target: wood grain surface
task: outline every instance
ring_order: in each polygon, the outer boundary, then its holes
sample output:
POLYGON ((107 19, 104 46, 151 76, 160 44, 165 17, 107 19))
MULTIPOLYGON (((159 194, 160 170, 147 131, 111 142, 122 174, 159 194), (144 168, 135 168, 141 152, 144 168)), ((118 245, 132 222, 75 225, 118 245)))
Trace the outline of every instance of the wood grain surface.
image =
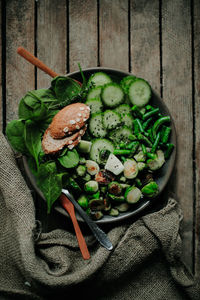
POLYGON ((82 68, 87 68, 97 66, 98 53, 97 22, 97 0, 87 0, 83 1, 79 0, 70 0, 69 3, 69 70, 70 72, 78 70, 78 63, 80 63, 82 68))
POLYGON ((192 75, 191 18, 191 12, 190 1, 174 0, 163 1, 162 8, 162 46, 163 68, 163 98, 171 112, 174 119, 177 132, 177 138, 178 145, 176 166, 173 177, 171 181, 171 188, 176 194, 183 209, 182 238, 183 236, 183 249, 187 249, 184 253, 184 260, 188 265, 193 266, 193 209, 194 189, 193 166, 193 117, 192 94, 192 75))
POLYGON ((6 101, 6 122, 18 118, 18 105, 19 101, 24 95, 27 91, 35 88, 35 84, 34 67, 19 56, 16 51, 19 46, 22 46, 31 52, 34 53, 35 42, 34 37, 35 24, 34 23, 34 0, 22 0, 20 1, 15 0, 11 1, 6 1, 6 60, 6 99, 3 100, 6 101))
MULTIPOLYGON (((65 0, 59 0, 56 4, 55 8, 55 2, 51 0, 40 1, 37 2, 37 25, 36 29, 37 45, 36 51, 37 57, 45 63, 49 67, 54 71, 59 74, 66 74, 67 70, 67 42, 66 38, 67 34, 67 6, 65 0)), ((38 70, 37 73, 37 88, 45 88, 50 86, 51 79, 48 75, 43 73, 42 71, 38 70)))
POLYGON ((0 57, 3 68, 1 74, 0 94, 5 96, 0 103, 0 126, 2 130, 2 124, 17 118, 18 104, 21 97, 25 94, 27 90, 49 86, 51 79, 40 71, 35 72, 34 67, 16 54, 17 47, 21 46, 34 53, 51 68, 61 74, 79 69, 77 63, 81 63, 82 68, 100 66, 110 67, 127 71, 129 70, 137 76, 144 77, 163 98, 169 109, 175 121, 178 139, 178 150, 176 166, 165 193, 172 191, 176 193, 183 212, 183 220, 181 230, 183 241, 183 257, 188 266, 200 277, 200 82, 200 2, 196 0, 154 0, 150 1, 144 0, 78 0, 60 1, 42 0, 35 1, 31 0, 3 0, 0 5, 6 13, 4 18, 6 22, 2 27, 2 44, 0 44, 0 57), (6 48, 6 61, 2 62, 2 54, 6 48), (2 92, 2 82, 5 82, 6 90, 2 92))
POLYGON ((115 68, 125 71, 129 71, 129 44, 128 11, 128 1, 126 0, 122 1, 118 0, 100 0, 99 3, 99 60, 100 66, 115 68))
POLYGON ((159 28, 159 0, 148 1, 144 0, 130 0, 131 5, 130 9, 131 17, 130 21, 131 27, 130 26, 131 50, 131 69, 132 73, 149 81, 155 91, 160 94, 160 51, 159 28))
POLYGON ((194 224, 195 236, 194 235, 195 243, 195 273, 200 279, 200 38, 199 40, 200 34, 200 2, 197 0, 195 0, 193 10, 193 40, 193 52, 194 50, 193 56, 194 70, 193 74, 194 88, 194 97, 193 101, 194 107, 194 116, 195 120, 194 127, 194 136, 195 140, 194 143, 195 147, 194 152, 194 157, 195 179, 195 207, 194 205, 195 213, 195 220, 194 224))

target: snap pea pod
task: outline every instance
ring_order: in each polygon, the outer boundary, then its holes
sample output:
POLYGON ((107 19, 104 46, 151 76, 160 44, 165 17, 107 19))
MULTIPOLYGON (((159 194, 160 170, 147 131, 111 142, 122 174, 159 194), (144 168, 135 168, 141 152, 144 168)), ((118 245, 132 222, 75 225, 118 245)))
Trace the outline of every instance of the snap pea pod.
POLYGON ((146 155, 147 154, 147 150, 145 145, 143 144, 141 145, 143 154, 146 155))
POLYGON ((157 138, 156 137, 157 132, 161 125, 163 125, 165 123, 170 122, 170 116, 166 116, 159 118, 154 124, 152 130, 153 138, 157 138))
POLYGON ((158 133, 152 147, 151 151, 153 154, 156 150, 158 146, 160 140, 161 134, 159 131, 158 133))
POLYGON ((136 118, 133 122, 134 128, 134 134, 137 135, 140 131, 140 130, 137 120, 136 122, 136 118))
POLYGON ((147 157, 151 159, 156 159, 157 157, 158 156, 154 153, 147 152, 147 157))
POLYGON ((131 108, 135 115, 141 119, 143 118, 143 114, 140 110, 137 105, 135 105, 131 108))
POLYGON ((145 136, 141 133, 137 134, 137 136, 138 140, 142 142, 147 146, 152 147, 152 144, 150 140, 145 136))
POLYGON ((135 152, 137 149, 139 145, 139 142, 138 141, 134 141, 130 143, 126 146, 126 149, 131 150, 135 152))
POLYGON ((144 130, 141 122, 138 118, 136 120, 135 118, 135 123, 137 123, 138 128, 139 132, 142 132, 143 134, 144 130))
POLYGON ((159 113, 159 108, 155 108, 157 109, 152 109, 154 110, 149 111, 143 115, 143 120, 149 119, 148 118, 153 116, 159 113))
POLYGON ((161 131, 161 139, 162 143, 167 143, 168 142, 171 131, 171 128, 163 125, 161 131))
POLYGON ((126 144, 123 142, 119 144, 120 149, 125 149, 126 148, 126 144))
POLYGON ((129 135, 128 139, 129 137, 129 140, 135 141, 137 139, 135 135, 131 134, 132 135, 129 135))
POLYGON ((114 155, 124 155, 122 156, 131 154, 134 152, 132 150, 120 149, 115 149, 113 152, 114 155))
POLYGON ((166 160, 167 159, 170 157, 170 156, 174 148, 174 145, 170 143, 168 145, 167 143, 167 148, 164 154, 166 160))
POLYGON ((153 119, 152 117, 148 118, 143 124, 143 129, 146 130, 153 119))

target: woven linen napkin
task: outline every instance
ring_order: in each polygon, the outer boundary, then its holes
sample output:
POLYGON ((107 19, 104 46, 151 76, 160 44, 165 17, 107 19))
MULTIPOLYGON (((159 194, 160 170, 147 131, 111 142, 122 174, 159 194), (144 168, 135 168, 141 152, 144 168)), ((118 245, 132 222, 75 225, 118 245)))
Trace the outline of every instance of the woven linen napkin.
POLYGON ((38 300, 53 299, 75 299, 80 296, 86 299, 136 299, 141 300, 172 299, 200 299, 200 289, 193 277, 181 261, 181 239, 179 234, 180 218, 180 211, 174 198, 169 198, 166 206, 159 211, 144 216, 135 222, 131 221, 115 226, 111 226, 106 229, 109 237, 115 248, 110 252, 99 245, 89 231, 84 235, 92 258, 86 261, 82 259, 75 235, 73 231, 60 228, 44 232, 37 236, 37 224, 35 216, 35 206, 29 189, 18 167, 13 152, 4 137, 1 133, 0 138, 0 299, 34 299, 38 300))

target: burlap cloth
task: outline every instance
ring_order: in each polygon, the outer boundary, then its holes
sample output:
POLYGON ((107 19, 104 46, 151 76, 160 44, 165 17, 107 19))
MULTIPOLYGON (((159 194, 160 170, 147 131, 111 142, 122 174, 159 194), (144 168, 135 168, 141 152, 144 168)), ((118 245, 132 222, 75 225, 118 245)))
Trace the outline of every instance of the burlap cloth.
POLYGON ((3 135, 0 135, 0 299, 76 299, 80 297, 87 299, 136 299, 140 300, 173 299, 200 299, 200 290, 193 277, 181 261, 181 239, 179 234, 180 220, 180 212, 174 199, 169 198, 167 205, 159 211, 148 214, 135 222, 131 221, 116 226, 112 226, 107 229, 108 235, 114 246, 114 250, 110 252, 99 245, 90 233, 86 234, 86 239, 92 259, 86 261, 82 259, 73 231, 60 228, 47 232, 42 232, 38 237, 36 227, 35 208, 32 196, 19 170, 13 153, 3 135))

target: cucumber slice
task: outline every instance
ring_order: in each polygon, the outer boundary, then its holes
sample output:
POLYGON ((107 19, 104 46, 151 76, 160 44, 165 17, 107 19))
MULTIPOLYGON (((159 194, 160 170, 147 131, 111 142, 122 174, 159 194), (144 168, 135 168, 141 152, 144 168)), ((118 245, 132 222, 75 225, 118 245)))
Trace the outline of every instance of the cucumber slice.
POLYGON ((89 121, 89 129, 91 133, 94 137, 105 137, 105 136, 107 132, 103 125, 102 118, 103 120, 103 114, 101 113, 97 113, 93 115, 92 115, 89 121))
POLYGON ((149 101, 151 97, 151 88, 148 82, 143 79, 139 78, 136 79, 136 80, 131 83, 129 89, 128 93, 130 100, 133 105, 137 105, 138 107, 142 107, 146 105, 149 101))
POLYGON ((103 150, 107 150, 111 152, 111 154, 114 150, 114 146, 112 142, 110 140, 106 139, 96 139, 92 141, 92 146, 90 152, 90 159, 96 161, 97 163, 101 163, 100 154, 101 151, 103 150))
POLYGON ((90 113, 92 114, 102 112, 103 106, 102 101, 100 99, 96 98, 88 100, 84 103, 90 107, 90 113))
POLYGON ((121 120, 124 124, 126 127, 127 125, 127 127, 132 129, 133 127, 133 120, 134 120, 131 114, 124 114, 123 116, 122 114, 121 120))
POLYGON ((102 89, 102 87, 100 86, 96 86, 98 87, 94 87, 90 89, 89 90, 87 96, 87 100, 93 99, 96 98, 100 98, 101 93, 102 89))
POLYGON ((109 133, 109 137, 114 143, 118 144, 122 142, 126 143, 129 142, 130 142, 129 137, 132 134, 132 130, 129 128, 125 126, 122 126, 124 127, 117 129, 119 130, 113 130, 109 133))
POLYGON ((124 93, 122 88, 116 83, 108 83, 103 87, 101 96, 102 98, 103 103, 108 107, 113 108, 117 106, 123 102, 124 97, 124 93))
POLYGON ((123 114, 127 114, 131 113, 131 107, 127 104, 122 104, 118 106, 115 108, 115 111, 121 115, 122 117, 123 114))
POLYGON ((124 176, 129 179, 131 179, 135 178, 138 174, 138 169, 137 162, 133 159, 127 159, 124 164, 124 176))
POLYGON ((132 82, 136 79, 136 76, 132 75, 130 75, 125 77, 121 80, 120 84, 125 94, 129 93, 128 92, 129 87, 132 82))
POLYGON ((103 115, 103 125, 104 125, 106 129, 113 129, 117 127, 121 123, 121 119, 120 114, 117 113, 117 112, 110 110, 106 110, 103 115))
POLYGON ((95 86, 102 86, 113 81, 111 80, 110 76, 103 72, 97 72, 92 75, 91 76, 88 81, 88 85, 93 84, 95 86))

